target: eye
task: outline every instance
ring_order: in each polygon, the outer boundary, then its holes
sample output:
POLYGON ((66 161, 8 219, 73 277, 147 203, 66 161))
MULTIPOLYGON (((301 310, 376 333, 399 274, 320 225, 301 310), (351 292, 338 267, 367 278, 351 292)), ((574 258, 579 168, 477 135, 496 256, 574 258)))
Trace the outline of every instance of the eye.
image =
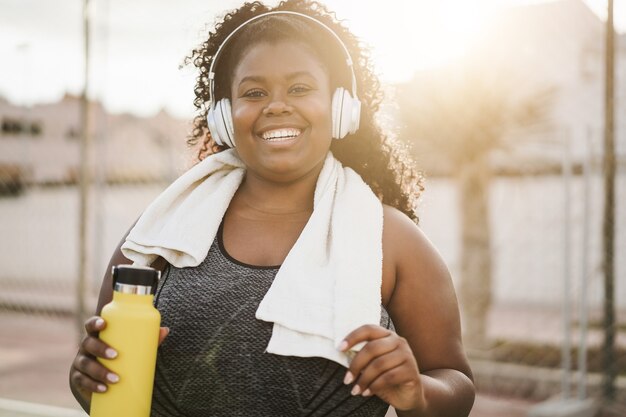
POLYGON ((265 96, 265 92, 260 89, 256 88, 249 90, 245 91, 242 95, 242 97, 253 98, 260 98, 265 96))
POLYGON ((299 95, 305 94, 313 89, 309 86, 304 84, 296 84, 289 89, 289 93, 299 95))

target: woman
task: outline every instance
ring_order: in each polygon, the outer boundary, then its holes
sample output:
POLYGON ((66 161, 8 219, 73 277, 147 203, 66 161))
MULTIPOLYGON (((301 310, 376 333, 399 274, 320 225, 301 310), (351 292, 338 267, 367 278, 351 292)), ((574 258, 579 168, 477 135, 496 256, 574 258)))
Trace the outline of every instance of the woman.
MULTIPOLYGON (((155 303, 162 314, 163 323, 152 406, 153 416, 188 415, 383 416, 390 404, 400 416, 467 416, 475 398, 471 372, 462 346, 457 303, 449 274, 439 255, 415 223, 414 200, 421 183, 373 122, 380 100, 379 86, 357 41, 322 5, 304 0, 289 0, 272 9, 258 2, 248 3, 226 16, 190 59, 200 69, 195 104, 199 110, 190 143, 202 142, 198 165, 236 158, 231 172, 243 173, 222 211, 205 215, 217 217, 220 225, 199 261, 181 268, 159 257, 153 265, 164 270, 155 303), (363 281, 348 289, 376 288, 379 306, 374 321, 355 318, 366 324, 350 329, 331 342, 331 352, 310 351, 315 343, 296 346, 296 353, 272 344, 281 320, 264 319, 265 300, 296 258, 304 276, 310 271, 307 261, 317 255, 302 248, 318 247, 319 228, 311 223, 329 225, 328 264, 348 274, 367 264, 370 252, 358 253, 364 242, 352 235, 379 236, 379 267, 363 269, 363 281), (346 211, 341 195, 350 195, 350 184, 364 181, 381 210, 380 223, 360 212, 370 210, 366 203, 346 211), (326 218, 322 215, 326 193, 320 184, 334 171, 349 185, 333 189, 326 218), (342 222, 350 223, 352 216, 361 219, 344 232, 342 222), (333 170, 338 159, 346 169, 333 170), (344 246, 335 244, 344 236, 344 246)), ((96 315, 86 322, 87 333, 70 371, 70 384, 77 399, 87 411, 92 392, 102 392, 120 379, 95 360, 117 355, 96 336, 107 324, 96 315)), ((134 256, 142 219, 112 257, 111 264, 129 263, 134 256)), ((361 311, 360 299, 347 291, 336 296, 333 315, 347 305, 361 311)), ((104 276, 97 312, 111 299, 111 276, 104 276)), ((308 291, 317 292, 315 274, 309 290, 289 281, 304 309, 308 291)), ((326 273, 319 273, 319 287, 325 282, 326 273)), ((368 315, 371 305, 362 308, 368 315)))

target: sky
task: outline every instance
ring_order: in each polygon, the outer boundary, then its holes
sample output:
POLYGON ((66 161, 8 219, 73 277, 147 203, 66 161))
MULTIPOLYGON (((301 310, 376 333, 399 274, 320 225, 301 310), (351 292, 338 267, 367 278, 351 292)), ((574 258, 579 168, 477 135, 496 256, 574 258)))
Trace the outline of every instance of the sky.
MULTIPOLYGON (((241 4, 242 0, 90 0, 91 32, 90 51, 90 96, 102 101, 109 110, 116 113, 127 112, 147 116, 163 109, 176 116, 188 118, 193 112, 193 86, 196 75, 192 66, 179 68, 187 54, 201 42, 208 29, 219 15, 241 4)), ((483 25, 501 9, 540 1, 518 0, 323 0, 352 31, 371 47, 376 70, 383 82, 392 83, 408 80, 416 70, 441 66, 462 55, 479 39, 483 25)), ((65 93, 80 94, 84 84, 84 54, 82 8, 83 0, 0 0, 0 95, 17 104, 26 105, 59 100, 65 93)), ((626 32, 626 0, 614 0, 615 25, 619 32, 626 32)), ((606 0, 583 0, 603 20, 606 15, 606 0)))

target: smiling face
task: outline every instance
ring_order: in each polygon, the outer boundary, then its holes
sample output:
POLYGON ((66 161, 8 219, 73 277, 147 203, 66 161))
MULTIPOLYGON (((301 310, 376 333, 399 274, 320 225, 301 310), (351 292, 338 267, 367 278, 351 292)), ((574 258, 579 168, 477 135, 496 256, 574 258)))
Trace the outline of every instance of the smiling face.
POLYGON ((274 182, 290 182, 308 175, 316 175, 320 170, 331 143, 331 96, 329 75, 325 68, 306 44, 293 41, 282 41, 275 43, 262 42, 252 45, 243 55, 234 72, 231 87, 231 97, 234 132, 237 152, 248 169, 248 173, 274 182))

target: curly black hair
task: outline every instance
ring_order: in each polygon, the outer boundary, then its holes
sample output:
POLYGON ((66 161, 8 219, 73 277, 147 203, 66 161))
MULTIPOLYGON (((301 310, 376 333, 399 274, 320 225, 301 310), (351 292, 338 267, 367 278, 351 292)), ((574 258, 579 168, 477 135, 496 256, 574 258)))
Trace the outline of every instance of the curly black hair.
MULTIPOLYGON (((193 128, 187 140, 189 146, 199 146, 198 161, 213 153, 227 149, 216 144, 209 132, 206 119, 210 101, 209 70, 217 50, 229 34, 243 23, 258 15, 272 11, 293 11, 311 16, 333 30, 346 46, 352 59, 359 98, 362 104, 359 130, 341 140, 333 140, 331 146, 332 154, 345 166, 351 168, 359 174, 383 203, 395 207, 417 222, 416 202, 423 189, 423 177, 421 172, 417 171, 408 156, 406 149, 384 134, 374 119, 383 98, 380 83, 371 66, 368 49, 322 4, 309 0, 285 0, 272 9, 259 1, 248 2, 223 17, 208 34, 208 38, 186 58, 185 64, 193 63, 200 71, 196 81, 194 104, 198 112, 193 121, 193 128)), ((320 42, 320 37, 331 35, 315 28, 307 31, 301 22, 293 24, 293 29, 272 34, 276 39, 295 38, 311 47, 324 65, 328 66, 333 88, 340 85, 350 89, 344 54, 335 40, 331 42, 320 42), (314 33, 317 41, 309 39, 314 33), (338 64, 344 67, 335 71, 338 64)), ((215 100, 229 95, 230 77, 244 50, 259 39, 252 30, 247 27, 237 32, 220 53, 216 63, 215 100)))

